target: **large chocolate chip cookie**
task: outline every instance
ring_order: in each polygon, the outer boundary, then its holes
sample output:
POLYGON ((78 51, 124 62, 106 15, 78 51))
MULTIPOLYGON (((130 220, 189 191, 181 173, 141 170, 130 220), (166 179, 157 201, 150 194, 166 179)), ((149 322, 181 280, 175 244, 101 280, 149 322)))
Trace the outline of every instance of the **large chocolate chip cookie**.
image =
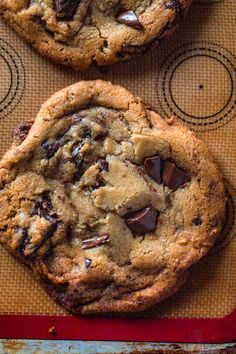
POLYGON ((93 62, 103 66, 120 60, 124 60, 136 54, 141 53, 158 44, 162 38, 172 33, 185 14, 192 0, 102 0, 30 0, 0 0, 0 14, 23 38, 42 54, 55 61, 72 67, 78 70, 86 69, 93 62))
POLYGON ((75 313, 114 312, 143 310, 165 298, 177 290, 183 281, 187 269, 207 253, 221 231, 225 205, 225 195, 221 177, 206 146, 181 124, 174 120, 165 121, 130 92, 123 88, 104 81, 78 82, 55 94, 42 107, 34 122, 22 123, 15 129, 13 145, 0 162, 0 240, 7 249, 28 264, 43 279, 50 294, 66 309, 75 313))

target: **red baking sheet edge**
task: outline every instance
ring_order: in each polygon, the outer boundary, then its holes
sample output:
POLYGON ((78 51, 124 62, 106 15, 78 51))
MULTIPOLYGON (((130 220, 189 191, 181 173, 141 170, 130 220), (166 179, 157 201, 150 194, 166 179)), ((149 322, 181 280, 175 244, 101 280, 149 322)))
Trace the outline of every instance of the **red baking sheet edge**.
POLYGON ((100 317, 51 316, 31 315, 0 315, 0 338, 29 339, 49 339, 92 340, 134 341, 167 342, 206 343, 224 343, 236 340, 236 310, 229 315, 223 318, 207 319, 168 319, 140 319, 100 317), (54 328, 50 334, 49 328, 54 328))

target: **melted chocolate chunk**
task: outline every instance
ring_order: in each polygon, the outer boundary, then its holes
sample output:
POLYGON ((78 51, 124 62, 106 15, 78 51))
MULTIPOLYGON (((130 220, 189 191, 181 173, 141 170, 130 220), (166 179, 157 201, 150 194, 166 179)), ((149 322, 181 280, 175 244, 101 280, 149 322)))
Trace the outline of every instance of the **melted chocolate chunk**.
POLYGON ((90 266, 92 262, 92 260, 88 258, 86 258, 85 261, 85 266, 86 268, 90 268, 90 266))
POLYGON ((82 159, 80 153, 81 148, 83 145, 82 143, 78 145, 74 145, 72 149, 71 158, 72 162, 78 167, 81 163, 82 159))
POLYGON ((51 237, 57 228, 59 221, 55 220, 49 220, 52 222, 44 236, 38 244, 35 244, 33 248, 32 245, 29 244, 29 249, 27 250, 26 248, 25 252, 27 252, 27 256, 28 256, 32 257, 43 244, 51 237))
POLYGON ((84 142, 79 143, 81 144, 75 145, 73 146, 71 156, 71 161, 77 168, 78 169, 82 169, 82 166, 84 161, 81 154, 80 153, 81 147, 83 146, 84 142))
POLYGON ((27 122, 23 122, 17 125, 15 129, 13 131, 13 136, 18 138, 21 142, 24 141, 28 134, 33 124, 33 121, 29 121, 27 122))
POLYGON ((43 238, 36 243, 31 244, 31 238, 28 233, 26 229, 20 228, 18 228, 18 233, 20 233, 20 239, 18 247, 18 251, 22 257, 31 257, 35 255, 37 251, 45 242, 48 238, 52 236, 57 227, 58 223, 59 222, 54 220, 50 226, 49 227, 43 238))
POLYGON ((121 52, 117 53, 117 57, 122 59, 126 57, 128 55, 138 55, 144 53, 145 53, 151 49, 153 49, 157 47, 160 42, 159 39, 159 34, 158 36, 150 41, 144 45, 133 45, 125 44, 123 47, 121 52))
POLYGON ((73 178, 74 181, 80 179, 84 173, 86 169, 86 165, 80 152, 81 149, 84 144, 84 140, 77 145, 74 145, 72 149, 71 157, 70 161, 76 166, 77 170, 73 178))
POLYGON ((95 187, 100 188, 98 187, 105 186, 105 182, 101 173, 99 172, 98 172, 95 177, 95 187))
POLYGON ((116 19, 118 22, 126 25, 130 27, 132 27, 136 29, 143 29, 143 27, 135 13, 132 11, 124 11, 126 12, 122 12, 116 19))
POLYGON ((85 127, 83 133, 83 140, 82 140, 78 143, 73 145, 71 155, 71 162, 75 164, 77 168, 80 168, 83 161, 83 159, 81 153, 80 154, 81 149, 89 137, 91 137, 91 134, 90 129, 85 127))
POLYGON ((19 227, 17 229, 17 233, 19 236, 18 251, 22 257, 23 255, 24 257, 24 253, 25 249, 29 243, 30 242, 28 233, 26 229, 19 227))
POLYGON ((160 157, 161 156, 153 156, 155 157, 146 158, 144 163, 144 167, 147 174, 159 184, 163 183, 162 182, 161 173, 162 165, 162 161, 160 157))
POLYGON ((40 215, 38 216, 43 217, 46 219, 51 222, 54 222, 57 218, 56 212, 54 210, 50 199, 48 193, 44 193, 36 202, 33 210, 32 215, 40 215))
POLYGON ((59 148, 60 146, 61 145, 57 142, 50 143, 49 141, 46 141, 42 143, 42 146, 45 152, 48 159, 51 159, 55 154, 59 148))
POLYGON ((110 238, 109 234, 105 234, 103 235, 94 237, 90 239, 84 240, 82 242, 82 249, 86 249, 93 248, 97 246, 99 246, 110 242, 110 238))
POLYGON ((91 138, 91 129, 89 127, 85 126, 83 128, 83 134, 82 135, 83 139, 91 138))
POLYGON ((105 160, 100 160, 98 161, 99 171, 102 172, 104 170, 108 172, 109 170, 109 163, 105 160))
POLYGON ((54 6, 56 14, 56 17, 61 20, 72 20, 76 12, 78 6, 81 0, 54 0, 54 6))
POLYGON ((168 187, 173 190, 177 189, 179 187, 183 187, 186 183, 190 181, 190 177, 185 172, 178 168, 177 168, 175 164, 169 161, 165 161, 163 170, 162 179, 164 184, 168 187))
POLYGON ((192 221, 194 225, 198 226, 202 224, 202 221, 200 217, 199 216, 194 219, 192 220, 194 221, 192 221))
POLYGON ((95 137, 94 138, 95 141, 102 142, 106 139, 107 135, 106 133, 102 133, 100 134, 99 134, 95 137))
POLYGON ((155 229, 157 224, 158 212, 154 209, 151 207, 147 207, 141 210, 132 212, 124 216, 126 224, 131 231, 135 234, 140 235, 142 235, 155 229))
POLYGON ((44 26, 45 22, 46 21, 43 21, 40 15, 32 15, 31 19, 32 21, 33 22, 41 25, 42 23, 44 26))

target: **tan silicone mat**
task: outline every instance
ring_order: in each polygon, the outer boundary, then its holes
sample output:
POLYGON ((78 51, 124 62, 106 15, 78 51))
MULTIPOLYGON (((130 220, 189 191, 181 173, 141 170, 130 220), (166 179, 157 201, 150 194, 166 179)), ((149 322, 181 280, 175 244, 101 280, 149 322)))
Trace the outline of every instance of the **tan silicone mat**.
MULTIPOLYGON (((17 122, 34 118, 42 103, 54 92, 81 79, 94 79, 101 78, 125 86, 144 99, 163 115, 176 115, 198 134, 210 147, 224 175, 228 199, 228 208, 227 221, 222 235, 217 244, 210 254, 194 267, 186 284, 176 295, 147 314, 164 317, 222 317, 236 309, 236 240, 235 236, 236 230, 235 212, 236 198, 236 122, 235 111, 236 97, 235 72, 236 38, 235 34, 236 0, 195 0, 186 19, 174 35, 161 44, 159 49, 126 63, 121 63, 100 71, 94 67, 84 73, 76 73, 68 69, 54 64, 41 57, 30 48, 5 24, 0 21, 0 155, 10 146, 12 128, 17 122)), ((65 312, 51 300, 28 269, 0 247, 0 314, 65 314, 65 312)))

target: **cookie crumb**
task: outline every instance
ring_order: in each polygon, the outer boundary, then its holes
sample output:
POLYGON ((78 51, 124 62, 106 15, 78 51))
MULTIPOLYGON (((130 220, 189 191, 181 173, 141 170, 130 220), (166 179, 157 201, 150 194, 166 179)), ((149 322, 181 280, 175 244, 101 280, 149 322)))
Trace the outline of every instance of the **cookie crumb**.
POLYGON ((55 334, 56 336, 57 332, 54 326, 53 325, 50 329, 49 327, 48 333, 49 333, 54 336, 55 334))

